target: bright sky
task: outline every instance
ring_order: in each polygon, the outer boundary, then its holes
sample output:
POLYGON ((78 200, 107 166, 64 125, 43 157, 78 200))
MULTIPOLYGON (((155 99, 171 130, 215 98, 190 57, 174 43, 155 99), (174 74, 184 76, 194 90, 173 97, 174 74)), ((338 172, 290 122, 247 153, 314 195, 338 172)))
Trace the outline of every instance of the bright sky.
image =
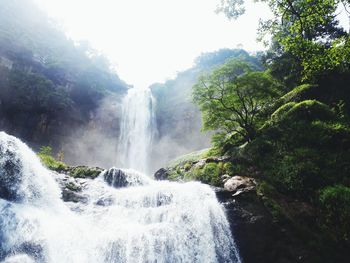
POLYGON ((261 4, 250 4, 247 9, 247 13, 237 21, 230 21, 223 15, 216 14, 215 10, 220 0, 38 0, 51 16, 60 22, 69 36, 75 40, 88 40, 95 49, 99 50, 107 56, 112 63, 116 65, 117 72, 121 78, 130 84, 137 86, 147 86, 155 82, 159 82, 172 77, 179 71, 191 67, 194 59, 203 52, 212 51, 222 48, 235 48, 239 45, 249 51, 263 50, 264 46, 256 41, 256 34, 259 18, 267 18, 269 13, 267 8, 261 4))

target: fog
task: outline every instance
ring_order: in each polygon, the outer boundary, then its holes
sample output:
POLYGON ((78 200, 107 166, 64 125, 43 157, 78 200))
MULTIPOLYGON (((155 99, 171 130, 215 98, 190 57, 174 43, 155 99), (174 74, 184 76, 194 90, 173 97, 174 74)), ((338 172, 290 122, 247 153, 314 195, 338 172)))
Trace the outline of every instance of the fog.
POLYGON ((64 158, 68 164, 75 165, 85 165, 96 166, 104 168, 112 167, 116 165, 118 156, 117 153, 120 120, 121 116, 120 102, 120 98, 114 96, 110 96, 103 99, 95 113, 91 115, 91 120, 88 125, 72 131, 68 133, 68 137, 62 142, 62 149, 64 153, 64 158))
POLYGON ((88 40, 92 46, 106 55, 115 65, 119 75, 127 82, 139 87, 146 87, 156 82, 161 82, 176 75, 176 73, 192 66, 193 60, 203 52, 210 52, 224 47, 233 48, 240 47, 252 51, 264 49, 264 45, 256 41, 256 33, 259 23, 259 19, 269 17, 269 10, 264 4, 258 3, 253 4, 253 0, 247 0, 247 13, 236 21, 230 21, 222 14, 214 13, 220 0, 106 0, 102 1, 98 0, 36 0, 47 13, 60 23, 69 36, 76 41, 88 40))

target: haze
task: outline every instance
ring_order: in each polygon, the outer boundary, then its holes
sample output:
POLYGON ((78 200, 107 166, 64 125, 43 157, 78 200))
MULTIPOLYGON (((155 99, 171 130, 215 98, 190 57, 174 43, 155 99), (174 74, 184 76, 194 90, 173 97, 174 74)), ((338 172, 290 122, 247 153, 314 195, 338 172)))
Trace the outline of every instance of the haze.
POLYGON ((176 72, 190 67, 194 59, 203 52, 212 51, 222 48, 234 48, 238 46, 250 51, 262 50, 264 46, 256 41, 256 34, 259 18, 265 18, 269 15, 267 7, 260 5, 249 5, 247 13, 237 21, 230 21, 222 15, 215 14, 215 9, 220 0, 83 0, 38 0, 41 6, 46 9, 49 15, 59 22, 70 37, 75 40, 88 40, 94 48, 105 54, 115 66, 118 73, 122 79, 135 86, 147 86, 155 82, 162 81, 173 76, 176 72))

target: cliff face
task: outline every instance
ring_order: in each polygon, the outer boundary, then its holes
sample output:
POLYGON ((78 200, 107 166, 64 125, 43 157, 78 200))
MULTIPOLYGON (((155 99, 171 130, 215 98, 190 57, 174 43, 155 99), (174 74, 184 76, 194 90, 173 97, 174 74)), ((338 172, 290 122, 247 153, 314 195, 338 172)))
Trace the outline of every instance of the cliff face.
POLYGON ((195 61, 195 65, 191 68, 178 74, 175 78, 164 83, 152 84, 151 89, 157 101, 156 110, 157 125, 159 134, 154 147, 154 160, 161 160, 154 162, 153 167, 161 167, 168 161, 173 159, 180 155, 199 150, 210 146, 210 134, 201 132, 202 125, 201 114, 198 108, 192 101, 192 87, 197 83, 199 76, 211 71, 217 66, 223 64, 226 60, 236 58, 251 62, 254 67, 259 68, 261 67, 256 56, 252 56, 245 51, 240 49, 222 49, 215 52, 205 53, 198 57, 195 61))
POLYGON ((153 159, 161 161, 155 163, 153 167, 161 167, 166 162, 180 155, 209 146, 210 138, 207 134, 201 132, 201 115, 198 109, 192 102, 191 96, 192 86, 196 83, 199 73, 199 69, 190 69, 190 70, 180 73, 175 80, 169 81, 163 84, 156 84, 151 87, 157 102, 156 107, 156 117, 158 132, 158 138, 154 145, 154 155, 153 159))
MULTIPOLYGON (((93 148, 92 141, 99 140, 101 146, 108 143, 101 142, 101 138, 117 137, 119 113, 118 103, 127 90, 128 85, 120 79, 116 73, 112 71, 108 61, 96 51, 92 50, 86 43, 75 43, 66 37, 48 17, 31 1, 7 1, 2 1, 2 7, 0 11, 0 129, 12 134, 24 140, 36 149, 44 145, 51 145, 55 152, 64 151, 67 159, 74 163, 83 161, 75 150, 88 151, 89 146, 93 148)), ((95 157, 92 148, 91 159, 95 157)))

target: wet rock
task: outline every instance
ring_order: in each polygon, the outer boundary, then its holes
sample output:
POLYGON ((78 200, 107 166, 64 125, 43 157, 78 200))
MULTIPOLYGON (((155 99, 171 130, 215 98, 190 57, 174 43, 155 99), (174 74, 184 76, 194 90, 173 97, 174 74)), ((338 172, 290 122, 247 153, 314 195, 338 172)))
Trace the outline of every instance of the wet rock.
POLYGON ((154 175, 154 178, 157 180, 167 180, 169 175, 168 172, 168 170, 164 168, 159 169, 154 175))
POLYGON ((21 194, 20 187, 22 180, 22 168, 23 164, 22 164, 21 160, 16 152, 18 151, 18 148, 14 141, 10 140, 6 141, 0 141, 0 198, 10 201, 18 201, 22 198, 21 194))
POLYGON ((100 198, 96 203, 96 205, 101 206, 110 206, 114 204, 114 202, 113 198, 100 198))
POLYGON ((65 202, 72 202, 77 203, 79 202, 84 203, 88 202, 88 198, 85 196, 74 191, 70 190, 66 188, 65 187, 62 191, 62 200, 65 202))
POLYGON ((45 262, 44 251, 43 247, 39 244, 30 242, 26 242, 22 244, 20 244, 22 245, 15 249, 16 253, 23 254, 30 257, 29 258, 36 260, 34 261, 36 262, 45 262))
POLYGON ((87 178, 94 179, 100 175, 104 170, 104 169, 97 167, 80 166, 77 166, 73 167, 68 167, 66 172, 72 177, 77 178, 87 178))
POLYGON ((249 177, 241 176, 234 176, 228 179, 227 177, 226 180, 224 184, 224 189, 229 192, 233 192, 235 196, 244 192, 248 192, 254 190, 256 186, 256 182, 255 179, 249 177))
POLYGON ((147 179, 146 176, 136 172, 128 172, 128 173, 120 169, 114 168, 110 168, 112 169, 107 170, 103 173, 103 177, 107 184, 116 188, 119 188, 131 186, 136 186, 145 185, 149 183, 150 179, 147 179))
POLYGON ((225 174, 221 176, 221 179, 223 183, 225 183, 232 177, 227 174, 225 174))
POLYGON ((61 193, 61 197, 64 202, 76 202, 74 203, 81 202, 85 203, 89 200, 88 199, 87 197, 81 194, 82 190, 84 189, 88 179, 84 179, 74 178, 66 174, 53 173, 53 175, 58 183, 59 186, 62 192, 61 193))
POLYGON ((271 260, 272 255, 268 253, 275 253, 275 243, 279 235, 273 225, 271 216, 254 191, 248 192, 235 197, 232 196, 232 192, 222 188, 215 188, 214 190, 219 201, 224 205, 229 223, 230 223, 232 233, 234 236, 238 246, 242 259, 246 262, 267 262, 280 262, 271 260))

